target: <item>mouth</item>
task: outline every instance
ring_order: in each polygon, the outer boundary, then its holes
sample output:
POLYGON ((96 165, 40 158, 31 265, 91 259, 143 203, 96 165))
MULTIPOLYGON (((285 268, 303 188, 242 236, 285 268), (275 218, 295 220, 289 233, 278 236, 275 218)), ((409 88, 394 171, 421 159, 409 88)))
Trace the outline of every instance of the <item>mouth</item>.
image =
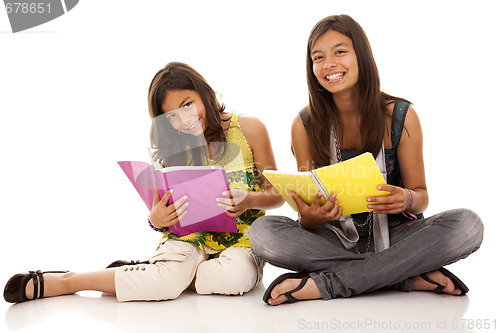
POLYGON ((195 129, 199 126, 200 122, 200 119, 198 119, 188 127, 184 130, 189 131, 191 131, 195 129))
POLYGON ((339 72, 337 73, 336 73, 325 76, 325 79, 329 81, 329 83, 332 83, 337 82, 343 79, 345 75, 345 72, 339 72))

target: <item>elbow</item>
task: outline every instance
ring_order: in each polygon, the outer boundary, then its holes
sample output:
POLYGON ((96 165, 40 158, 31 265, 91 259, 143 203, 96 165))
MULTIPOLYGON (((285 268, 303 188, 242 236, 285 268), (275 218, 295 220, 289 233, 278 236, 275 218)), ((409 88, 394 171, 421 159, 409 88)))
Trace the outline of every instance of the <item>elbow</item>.
POLYGON ((285 202, 284 198, 281 195, 274 187, 270 187, 265 190, 267 197, 268 195, 267 201, 270 207, 268 208, 272 209, 281 207, 285 202))
POLYGON ((281 195, 277 195, 273 193, 272 195, 271 193, 272 198, 270 198, 269 203, 271 207, 268 208, 272 209, 275 209, 281 207, 285 202, 285 201, 281 195))

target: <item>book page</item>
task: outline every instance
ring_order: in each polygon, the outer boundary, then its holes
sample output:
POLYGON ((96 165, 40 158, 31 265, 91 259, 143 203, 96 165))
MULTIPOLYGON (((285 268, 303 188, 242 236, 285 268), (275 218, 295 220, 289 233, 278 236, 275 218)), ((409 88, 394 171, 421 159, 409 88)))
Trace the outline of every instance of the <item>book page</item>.
POLYGON ((220 215, 225 214, 225 210, 217 205, 216 198, 224 196, 221 194, 229 189, 224 169, 217 167, 182 167, 178 168, 173 168, 164 173, 169 188, 173 189, 172 198, 174 202, 186 194, 188 198, 189 205, 186 209, 187 213, 179 223, 183 227, 220 215))
POLYGON ((371 153, 365 153, 358 156, 336 164, 313 170, 316 175, 321 181, 328 194, 337 193, 337 198, 344 214, 345 215, 371 211, 367 207, 366 198, 370 196, 388 196, 388 192, 377 190, 377 186, 386 183, 371 153))
POLYGON ((165 193, 165 185, 163 180, 156 175, 157 171, 148 163, 139 161, 120 161, 118 163, 150 211, 151 210, 154 198, 155 186, 158 185, 158 188, 163 189, 163 193, 165 193), (157 183, 160 178, 160 184, 157 183))
MULTIPOLYGON (((313 181, 309 172, 286 173, 282 173, 278 171, 271 170, 267 170, 262 173, 281 195, 290 206, 296 211, 299 211, 293 198, 288 195, 288 193, 293 191, 299 195, 307 204, 311 204, 315 196, 319 191, 313 181)), ((325 201, 322 197, 320 202, 322 205, 325 201)))

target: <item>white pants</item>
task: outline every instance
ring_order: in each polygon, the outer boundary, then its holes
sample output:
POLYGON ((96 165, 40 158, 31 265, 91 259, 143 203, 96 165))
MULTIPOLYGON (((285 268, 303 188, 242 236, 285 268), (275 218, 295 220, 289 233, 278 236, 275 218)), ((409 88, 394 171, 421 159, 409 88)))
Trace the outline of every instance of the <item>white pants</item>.
POLYGON ((150 259, 148 264, 125 266, 116 269, 115 278, 116 298, 121 302, 139 300, 161 300, 176 299, 195 279, 195 289, 198 294, 220 294, 235 295, 250 291, 262 279, 263 262, 255 257, 249 248, 239 247, 231 247, 221 252, 212 258, 198 247, 190 243, 170 239, 161 245, 155 255, 150 259))

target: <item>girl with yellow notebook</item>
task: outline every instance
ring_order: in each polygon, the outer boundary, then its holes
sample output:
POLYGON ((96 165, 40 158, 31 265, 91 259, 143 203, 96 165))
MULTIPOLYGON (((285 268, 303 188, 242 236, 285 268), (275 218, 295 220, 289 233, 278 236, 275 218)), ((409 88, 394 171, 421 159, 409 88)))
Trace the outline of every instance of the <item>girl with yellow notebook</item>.
POLYGON ((483 226, 479 217, 472 211, 465 209, 450 210, 424 219, 423 214, 429 203, 424 171, 422 131, 417 114, 409 102, 382 92, 378 72, 368 40, 362 28, 348 15, 327 17, 316 24, 310 35, 307 50, 307 79, 310 104, 299 113, 292 124, 292 147, 299 171, 308 171, 339 162, 367 152, 372 153, 388 184, 376 187, 382 195, 366 197, 366 208, 374 211, 361 214, 345 215, 334 192, 323 205, 320 200, 324 196, 320 191, 309 205, 293 192, 289 193, 296 203, 299 213, 298 221, 278 216, 261 217, 254 224, 250 233, 251 247, 256 255, 274 265, 295 271, 278 277, 269 287, 264 296, 264 302, 273 305, 305 299, 328 299, 351 296, 381 289, 389 289, 405 291, 426 290, 454 295, 463 295, 469 290, 463 282, 443 267, 467 256, 477 250, 482 242, 483 226))

